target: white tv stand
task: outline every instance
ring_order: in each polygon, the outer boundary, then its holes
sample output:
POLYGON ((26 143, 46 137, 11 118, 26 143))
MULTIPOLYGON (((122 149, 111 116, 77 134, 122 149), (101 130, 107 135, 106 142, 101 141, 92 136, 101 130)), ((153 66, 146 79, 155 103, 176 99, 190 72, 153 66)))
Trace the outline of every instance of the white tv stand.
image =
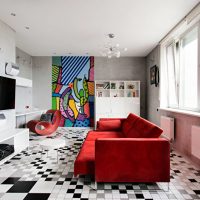
POLYGON ((0 161, 0 165, 7 161, 20 152, 28 147, 29 147, 29 129, 9 129, 7 130, 1 130, 0 133, 0 143, 11 144, 9 145, 14 145, 14 153, 13 153, 7 157, 0 161))

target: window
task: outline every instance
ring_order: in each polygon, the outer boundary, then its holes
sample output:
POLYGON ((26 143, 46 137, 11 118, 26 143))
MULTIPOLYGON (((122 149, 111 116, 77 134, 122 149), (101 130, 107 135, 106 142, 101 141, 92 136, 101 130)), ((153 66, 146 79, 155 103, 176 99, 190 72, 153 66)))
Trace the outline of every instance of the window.
POLYGON ((195 111, 200 111, 200 100, 199 96, 200 92, 199 80, 200 78, 198 66, 198 50, 199 44, 198 46, 199 34, 199 25, 197 25, 182 35, 172 42, 168 43, 168 45, 165 45, 165 61, 166 71, 165 69, 166 74, 165 74, 167 98, 167 107, 195 111))
POLYGON ((181 108, 195 110, 199 109, 198 108, 198 28, 196 27, 193 29, 184 36, 180 41, 180 80, 179 84, 180 92, 180 99, 179 103, 181 108))

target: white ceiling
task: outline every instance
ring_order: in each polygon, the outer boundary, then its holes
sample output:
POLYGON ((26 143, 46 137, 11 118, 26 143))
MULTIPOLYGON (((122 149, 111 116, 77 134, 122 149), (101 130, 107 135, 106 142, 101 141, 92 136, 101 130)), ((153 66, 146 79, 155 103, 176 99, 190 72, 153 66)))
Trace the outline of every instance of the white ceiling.
POLYGON ((160 39, 166 35, 168 31, 188 13, 200 0, 0 0, 0 19, 13 28, 16 32, 16 42, 18 47, 33 56, 47 56, 52 55, 56 52, 57 55, 66 55, 71 52, 74 55, 84 55, 89 52, 89 55, 100 56, 100 51, 102 46, 105 42, 105 34, 113 32, 116 36, 116 43, 120 43, 120 47, 127 47, 128 51, 123 53, 122 56, 146 56, 158 43, 160 39), (25 30, 25 26, 30 26, 29 30, 25 30), (11 13, 16 13, 15 17, 11 16, 11 13))

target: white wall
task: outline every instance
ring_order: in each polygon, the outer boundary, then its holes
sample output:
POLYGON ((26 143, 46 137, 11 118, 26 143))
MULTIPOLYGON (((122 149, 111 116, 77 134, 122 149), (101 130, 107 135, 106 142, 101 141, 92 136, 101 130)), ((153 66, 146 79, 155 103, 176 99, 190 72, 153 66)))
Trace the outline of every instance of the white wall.
MULTIPOLYGON (((20 77, 26 78, 32 80, 32 58, 30 55, 18 48, 16 48, 16 62, 19 66, 20 67, 20 71, 18 75, 20 77)), ((34 107, 32 105, 32 88, 17 86, 16 89, 16 111, 19 112, 23 112, 26 108, 26 106, 29 106, 30 108, 34 107)))
POLYGON ((38 108, 45 109, 51 109, 52 105, 51 106, 52 92, 52 58, 50 57, 33 57, 33 101, 33 106, 38 108))
MULTIPOLYGON (((6 76, 5 71, 5 63, 8 62, 15 62, 15 32, 7 25, 0 20, 0 49, 1 47, 0 54, 0 76, 6 76)), ((6 126, 3 126, 5 127, 14 128, 16 123, 15 118, 15 110, 8 110, 4 111, 0 111, 0 113, 4 113, 5 117, 6 115, 7 122, 6 126)), ((4 128, 2 127, 0 127, 0 131, 4 128)))

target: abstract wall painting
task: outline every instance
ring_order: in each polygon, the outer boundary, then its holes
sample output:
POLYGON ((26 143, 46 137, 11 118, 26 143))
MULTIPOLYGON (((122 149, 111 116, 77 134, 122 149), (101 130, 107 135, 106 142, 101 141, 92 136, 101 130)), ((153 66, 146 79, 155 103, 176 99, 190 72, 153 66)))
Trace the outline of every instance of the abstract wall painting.
POLYGON ((62 117, 60 126, 67 127, 92 127, 94 123, 94 57, 82 56, 57 56, 52 58, 52 109, 56 109, 61 111, 62 117))

